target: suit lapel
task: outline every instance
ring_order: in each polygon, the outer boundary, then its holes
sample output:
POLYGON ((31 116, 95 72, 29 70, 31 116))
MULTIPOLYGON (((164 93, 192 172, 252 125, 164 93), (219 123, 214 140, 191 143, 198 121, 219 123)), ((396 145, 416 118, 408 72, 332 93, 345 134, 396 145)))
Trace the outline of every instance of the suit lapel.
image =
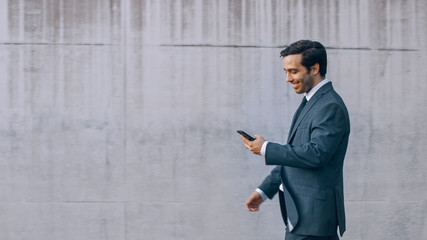
POLYGON ((332 86, 331 82, 328 82, 317 91, 306 105, 299 115, 298 119, 295 120, 295 123, 291 126, 291 130, 289 135, 287 143, 290 143, 295 133, 302 121, 305 117, 306 115, 321 97, 326 93, 332 89, 333 89, 332 86))

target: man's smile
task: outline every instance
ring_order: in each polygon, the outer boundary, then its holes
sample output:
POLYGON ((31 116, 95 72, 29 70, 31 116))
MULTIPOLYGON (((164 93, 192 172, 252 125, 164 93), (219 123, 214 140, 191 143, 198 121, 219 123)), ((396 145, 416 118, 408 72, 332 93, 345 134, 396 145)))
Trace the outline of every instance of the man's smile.
POLYGON ((298 82, 292 83, 291 83, 293 88, 296 89, 300 83, 299 80, 298 82))

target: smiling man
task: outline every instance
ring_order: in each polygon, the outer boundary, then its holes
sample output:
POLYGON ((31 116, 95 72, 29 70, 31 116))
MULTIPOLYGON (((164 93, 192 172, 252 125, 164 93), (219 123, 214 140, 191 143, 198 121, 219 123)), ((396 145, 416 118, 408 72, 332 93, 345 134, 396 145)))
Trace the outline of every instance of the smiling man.
POLYGON ((303 99, 293 118, 286 145, 266 141, 263 137, 255 135, 255 141, 250 141, 242 137, 245 146, 255 154, 264 156, 266 165, 277 165, 249 198, 246 204, 247 211, 258 211, 261 203, 268 198, 271 199, 277 192, 279 196, 281 212, 286 228, 285 240, 335 240, 339 239, 337 231, 338 226, 341 237, 345 230, 345 219, 343 185, 343 164, 348 142, 350 130, 349 116, 345 104, 341 98, 334 90, 330 81, 326 78, 327 64, 327 57, 326 50, 321 43, 308 40, 302 40, 292 44, 280 53, 284 60, 284 69, 286 73, 286 82, 290 83, 297 94, 304 94, 303 99))

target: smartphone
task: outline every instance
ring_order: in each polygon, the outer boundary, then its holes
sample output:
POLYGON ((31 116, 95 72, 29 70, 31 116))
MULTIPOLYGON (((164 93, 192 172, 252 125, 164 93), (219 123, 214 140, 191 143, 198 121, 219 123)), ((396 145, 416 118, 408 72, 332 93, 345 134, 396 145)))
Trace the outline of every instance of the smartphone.
POLYGON ((238 130, 236 131, 250 141, 254 141, 255 139, 251 136, 245 132, 241 130, 238 130))

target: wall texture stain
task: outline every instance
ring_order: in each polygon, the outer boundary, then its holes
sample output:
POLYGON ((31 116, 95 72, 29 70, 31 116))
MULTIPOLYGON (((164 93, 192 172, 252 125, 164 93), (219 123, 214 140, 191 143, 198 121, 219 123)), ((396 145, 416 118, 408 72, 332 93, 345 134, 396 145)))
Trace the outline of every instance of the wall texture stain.
POLYGON ((427 82, 423 80, 427 74, 427 2, 423 0, 340 1, 336 0, 201 1, 197 0, 103 0, 0 0, 0 142, 0 239, 16 240, 21 239, 45 240, 68 239, 283 239, 284 231, 276 198, 263 204, 260 213, 248 214, 244 208, 245 200, 269 171, 262 159, 247 152, 235 131, 240 128, 275 142, 285 142, 292 116, 301 99, 286 83, 280 53, 283 47, 298 39, 313 39, 322 42, 328 49, 328 77, 345 100, 351 116, 352 132, 344 170, 348 230, 342 239, 361 240, 384 239, 427 239, 427 163, 424 158, 427 154, 427 107, 427 82))

